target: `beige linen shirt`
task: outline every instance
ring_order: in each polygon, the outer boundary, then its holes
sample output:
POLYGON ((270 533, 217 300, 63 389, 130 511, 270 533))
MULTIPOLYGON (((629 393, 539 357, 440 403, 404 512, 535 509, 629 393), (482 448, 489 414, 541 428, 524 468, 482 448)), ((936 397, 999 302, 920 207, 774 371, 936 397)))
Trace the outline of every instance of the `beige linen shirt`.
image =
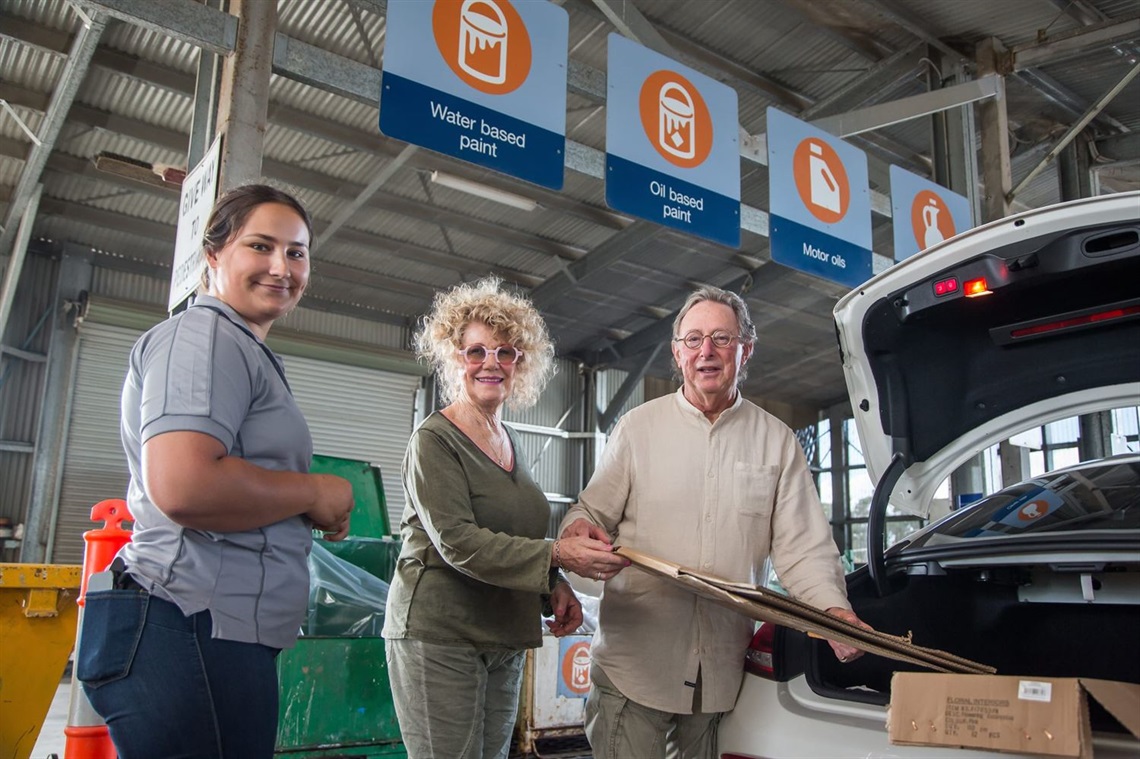
MULTIPOLYGON (((741 396, 712 423, 679 392, 636 407, 621 419, 608 442, 597 471, 563 521, 560 530, 579 517, 604 527, 619 544, 734 581, 762 583, 764 562, 770 555, 782 584, 796 598, 819 608, 849 607, 838 553, 803 454, 790 428, 741 396)), ((742 678, 744 656, 755 626, 751 620, 638 569, 630 567, 605 584, 592 658, 625 696, 642 705, 672 713, 691 713, 698 670, 702 673, 702 712, 728 711, 734 706, 742 678)))

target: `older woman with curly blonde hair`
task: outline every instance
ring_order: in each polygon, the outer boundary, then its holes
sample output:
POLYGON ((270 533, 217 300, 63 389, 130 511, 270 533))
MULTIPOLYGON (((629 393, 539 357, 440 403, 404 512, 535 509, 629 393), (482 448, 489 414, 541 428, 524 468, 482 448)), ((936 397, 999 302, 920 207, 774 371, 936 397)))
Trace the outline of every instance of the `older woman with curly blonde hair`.
POLYGON ((548 627, 557 637, 571 633, 582 623, 581 607, 560 569, 608 580, 626 565, 602 532, 548 542, 550 507, 524 461, 518 457, 519 441, 501 419, 503 405, 532 406, 553 372, 553 347, 542 318, 528 300, 504 289, 498 279, 489 278, 438 294, 414 341, 420 356, 434 366, 447 406, 427 418, 413 433, 404 461, 403 480, 408 500, 401 521, 402 548, 389 594, 384 634, 394 701, 409 759, 422 757, 475 758, 507 757, 516 712, 526 649, 541 646, 541 612, 547 603, 548 627))

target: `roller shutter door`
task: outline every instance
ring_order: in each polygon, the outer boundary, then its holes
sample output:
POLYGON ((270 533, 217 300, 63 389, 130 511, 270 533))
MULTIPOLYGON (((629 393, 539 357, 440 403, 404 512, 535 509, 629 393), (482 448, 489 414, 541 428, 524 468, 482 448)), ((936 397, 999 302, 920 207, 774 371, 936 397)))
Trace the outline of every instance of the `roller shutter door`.
MULTIPOLYGON (((85 322, 81 331, 75 383, 71 404, 52 561, 58 563, 79 563, 82 559, 82 533, 94 526, 89 520, 91 505, 104 498, 123 498, 128 480, 127 467, 119 436, 119 399, 131 347, 141 334, 138 330, 85 322)), ((371 462, 381 468, 391 525, 397 530, 405 499, 400 480, 400 464, 412 428, 414 396, 419 377, 299 357, 283 355, 286 371, 296 398, 310 426, 316 453, 371 462)))

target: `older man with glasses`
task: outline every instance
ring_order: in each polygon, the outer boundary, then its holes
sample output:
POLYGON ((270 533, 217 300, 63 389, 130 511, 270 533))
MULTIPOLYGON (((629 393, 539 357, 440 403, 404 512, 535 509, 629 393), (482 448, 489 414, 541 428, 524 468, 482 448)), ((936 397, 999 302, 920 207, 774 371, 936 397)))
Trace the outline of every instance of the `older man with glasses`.
MULTIPOLYGON (((589 536, 627 546, 734 581, 762 584, 765 561, 770 555, 782 584, 793 596, 851 622, 862 624, 850 609, 838 553, 803 454, 791 430, 738 392, 757 336, 745 302, 734 293, 707 286, 690 295, 675 320, 672 352, 684 384, 676 394, 650 401, 626 414, 615 428, 592 480, 562 522, 561 537, 589 536)), ((596 759, 654 759, 668 755, 688 759, 713 758, 719 717, 734 706, 741 683, 745 651, 754 631, 752 620, 641 571, 625 571, 606 581, 593 648, 592 685, 586 705, 586 730, 596 759)), ((837 657, 848 662, 861 652, 832 642, 837 657)))

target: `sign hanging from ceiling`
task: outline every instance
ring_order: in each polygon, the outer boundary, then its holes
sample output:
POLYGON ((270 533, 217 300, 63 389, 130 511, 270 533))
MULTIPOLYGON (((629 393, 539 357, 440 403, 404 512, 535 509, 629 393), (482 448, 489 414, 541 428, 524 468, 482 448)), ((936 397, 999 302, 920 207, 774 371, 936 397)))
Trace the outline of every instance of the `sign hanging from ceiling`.
POLYGON ((617 34, 610 34, 608 44, 606 123, 606 202, 613 209, 734 247, 740 245, 740 175, 738 103, 735 90, 617 34))
POLYGON ((562 189, 564 169, 568 26, 568 13, 558 5, 530 0, 388 0, 379 125, 384 134, 550 188, 562 189))
POLYGON ((871 209, 866 155, 862 151, 834 136, 769 106, 767 112, 770 209, 769 229, 772 260, 782 264, 851 287, 861 284, 872 276, 872 242, 871 209))
POLYGON ((919 252, 972 227, 972 217, 969 199, 893 164, 889 171, 890 180, 895 262, 901 261, 919 252))
POLYGON ((176 307, 197 291, 206 262, 202 248, 205 227, 217 196, 221 143, 223 138, 219 134, 202 159, 186 176, 182 183, 170 290, 167 310, 173 312, 176 307))

